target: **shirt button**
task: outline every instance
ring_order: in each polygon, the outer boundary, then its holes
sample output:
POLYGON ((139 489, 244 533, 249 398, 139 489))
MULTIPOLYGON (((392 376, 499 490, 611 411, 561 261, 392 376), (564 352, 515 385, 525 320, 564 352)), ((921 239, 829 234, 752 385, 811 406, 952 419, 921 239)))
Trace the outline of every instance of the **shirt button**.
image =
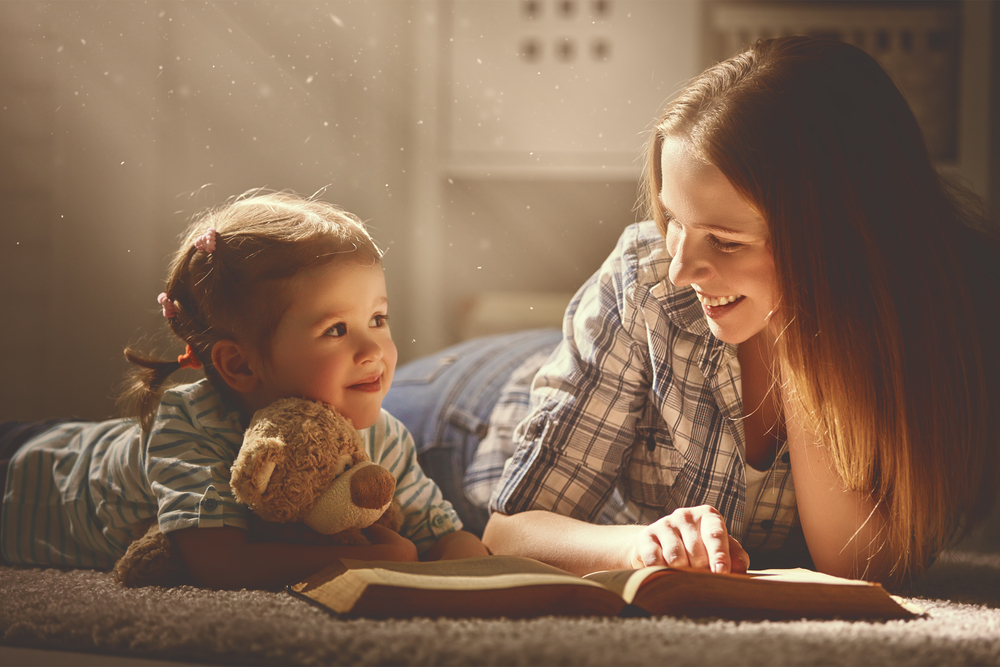
POLYGON ((771 519, 761 520, 760 524, 761 528, 765 530, 772 530, 774 523, 771 519))
POLYGON ((218 501, 214 498, 207 498, 202 501, 202 506, 205 510, 210 512, 215 510, 218 506, 218 501))

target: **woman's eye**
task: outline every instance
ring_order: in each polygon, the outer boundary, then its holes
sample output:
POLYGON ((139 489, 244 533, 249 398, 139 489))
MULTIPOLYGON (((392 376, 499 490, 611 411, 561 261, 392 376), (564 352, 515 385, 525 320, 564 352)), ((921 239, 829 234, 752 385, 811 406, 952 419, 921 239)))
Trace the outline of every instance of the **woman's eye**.
POLYGON ((336 338, 345 336, 347 332, 346 324, 342 323, 339 323, 332 326, 325 331, 324 335, 327 336, 336 338))
POLYGON ((387 326, 389 317, 384 314, 375 314, 368 325, 374 328, 381 328, 387 326))
POLYGON ((745 244, 735 242, 725 241, 711 235, 708 236, 709 244, 716 249, 725 252, 735 252, 744 247, 745 244))

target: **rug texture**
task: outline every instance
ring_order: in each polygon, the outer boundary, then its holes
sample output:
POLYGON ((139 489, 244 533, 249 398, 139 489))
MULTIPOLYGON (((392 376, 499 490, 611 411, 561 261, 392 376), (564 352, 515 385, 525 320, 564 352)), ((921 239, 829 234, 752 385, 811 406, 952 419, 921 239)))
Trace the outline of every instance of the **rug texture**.
POLYGON ((423 619, 382 621, 340 619, 284 592, 243 591, 217 592, 192 587, 124 589, 105 572, 15 567, 0 567, 0 645, 216 664, 277 665, 943 665, 1000 665, 1000 554, 984 552, 944 553, 924 580, 906 599, 926 609, 928 617, 910 621, 870 622, 824 621, 738 622, 715 619, 657 618, 542 618, 530 620, 469 620, 423 619))

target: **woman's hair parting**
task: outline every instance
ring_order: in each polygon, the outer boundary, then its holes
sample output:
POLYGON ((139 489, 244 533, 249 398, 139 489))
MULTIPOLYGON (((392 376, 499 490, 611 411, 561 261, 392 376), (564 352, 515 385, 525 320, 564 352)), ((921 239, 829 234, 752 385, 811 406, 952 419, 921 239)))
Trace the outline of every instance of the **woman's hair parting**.
POLYGON ((135 366, 119 399, 125 416, 138 418, 144 429, 149 430, 168 377, 181 368, 202 368, 213 385, 222 392, 230 391, 213 366, 211 352, 217 340, 243 341, 264 353, 287 305, 286 280, 302 270, 342 259, 373 265, 381 263, 382 253, 358 217, 327 202, 290 193, 253 190, 203 214, 189 227, 170 265, 166 287, 157 300, 172 333, 186 345, 185 353, 174 359, 151 359, 127 348, 124 355, 135 366))
POLYGON ((775 377, 788 394, 797 416, 823 441, 846 487, 867 492, 887 519, 887 529, 873 548, 888 549, 895 559, 894 579, 901 582, 920 572, 938 551, 979 522, 994 504, 1000 471, 1000 451, 992 416, 1000 407, 997 304, 1000 297, 1000 245, 976 197, 944 179, 934 167, 916 120, 902 94, 879 64, 862 50, 835 40, 794 37, 763 41, 697 76, 668 106, 653 131, 649 147, 645 194, 650 213, 664 232, 664 216, 657 197, 662 183, 660 152, 665 137, 684 139, 693 153, 720 170, 741 196, 767 220, 781 301, 775 316, 783 328, 777 343, 775 377))

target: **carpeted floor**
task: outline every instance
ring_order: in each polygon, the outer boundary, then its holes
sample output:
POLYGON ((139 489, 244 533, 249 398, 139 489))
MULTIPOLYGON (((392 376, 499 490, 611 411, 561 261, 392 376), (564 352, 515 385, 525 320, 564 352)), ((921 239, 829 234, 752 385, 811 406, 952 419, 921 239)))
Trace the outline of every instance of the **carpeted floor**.
POLYGON ((525 621, 420 619, 401 621, 341 620, 285 593, 253 591, 215 592, 190 587, 128 590, 117 586, 106 572, 0 567, 0 664, 14 664, 35 652, 3 653, 5 646, 210 664, 343 665, 1000 665, 1000 553, 968 551, 943 554, 922 584, 908 599, 928 610, 928 618, 880 623, 835 621, 735 622, 715 619, 655 618, 543 618, 525 621))

